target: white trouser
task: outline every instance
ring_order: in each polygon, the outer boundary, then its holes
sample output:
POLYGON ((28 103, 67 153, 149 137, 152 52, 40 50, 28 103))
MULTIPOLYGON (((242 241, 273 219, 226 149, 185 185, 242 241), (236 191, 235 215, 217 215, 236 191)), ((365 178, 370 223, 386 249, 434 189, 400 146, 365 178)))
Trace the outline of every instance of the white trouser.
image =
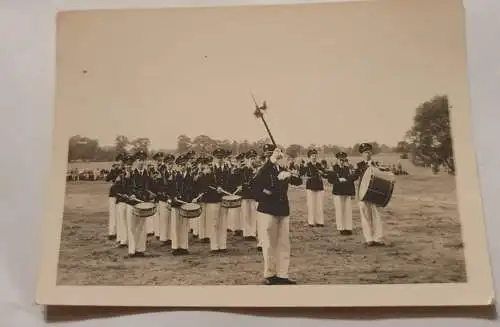
POLYGON ((189 220, 181 217, 179 214, 179 208, 172 208, 171 213, 171 217, 172 249, 183 249, 188 250, 188 242, 189 224, 189 220))
POLYGON ((140 217, 135 216, 133 213, 133 206, 127 205, 128 244, 128 254, 134 254, 137 252, 145 252, 146 248, 146 237, 147 235, 145 227, 146 221, 147 219, 140 217))
POLYGON ((243 227, 243 233, 245 237, 250 236, 256 237, 257 232, 256 217, 256 208, 257 204, 255 200, 251 199, 242 199, 241 215, 241 219, 243 227))
POLYGON ((229 229, 233 231, 238 231, 242 230, 243 227, 241 221, 241 207, 237 208, 226 208, 227 219, 228 223, 229 229))
POLYGON ((383 235, 383 229, 382 222, 377 206, 374 204, 362 201, 359 201, 359 205, 361 216, 361 222, 363 234, 366 242, 370 242, 374 241, 377 242, 381 242, 383 235))
POLYGON ((148 234, 153 234, 154 232, 154 215, 149 217, 148 216, 145 220, 145 224, 146 232, 148 234))
POLYGON ((352 205, 351 196, 334 195, 334 201, 336 220, 336 226, 338 231, 346 230, 351 231, 352 229, 352 205))
POLYGON ((171 211, 167 209, 167 203, 163 201, 159 201, 158 208, 158 213, 159 235, 160 241, 164 242, 170 239, 171 239, 171 232, 170 225, 171 215, 171 211))
POLYGON ((218 250, 227 248, 227 212, 225 208, 221 208, 220 203, 206 203, 206 214, 207 224, 210 223, 210 246, 211 250, 218 250))
POLYGON ((121 244, 127 244, 128 239, 127 216, 127 204, 123 202, 119 202, 116 206, 117 224, 117 241, 121 244))
POLYGON ((111 236, 117 235, 117 231, 116 206, 116 198, 114 197, 108 197, 109 216, 108 219, 108 235, 111 236))
POLYGON ((200 217, 196 218, 189 219, 189 228, 193 231, 193 235, 199 235, 199 218, 200 217))
POLYGON ((207 224, 206 205, 205 203, 200 203, 202 210, 201 216, 198 219, 198 234, 200 239, 204 239, 209 237, 210 225, 207 224))
POLYGON ((314 225, 318 224, 323 225, 324 223, 323 199, 324 195, 324 191, 318 191, 306 190, 306 196, 308 211, 308 225, 314 225))
POLYGON ((153 223, 154 235, 159 238, 160 234, 160 223, 159 214, 160 216, 159 209, 159 203, 156 203, 156 207, 157 209, 155 214, 153 217, 153 223))
POLYGON ((290 253, 291 247, 290 243, 289 222, 289 217, 277 217, 267 214, 258 212, 259 218, 263 225, 262 230, 264 234, 263 241, 264 275, 265 278, 273 276, 277 276, 283 278, 288 278, 288 272, 290 260, 290 253))

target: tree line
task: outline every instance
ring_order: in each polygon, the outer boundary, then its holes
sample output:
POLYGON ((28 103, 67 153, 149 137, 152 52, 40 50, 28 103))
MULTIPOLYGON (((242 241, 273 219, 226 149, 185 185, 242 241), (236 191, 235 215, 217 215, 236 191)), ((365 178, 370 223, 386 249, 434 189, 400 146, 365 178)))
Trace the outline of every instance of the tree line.
MULTIPOLYGON (((412 127, 395 147, 372 142, 374 154, 395 152, 401 154, 403 158, 408 157, 415 165, 429 167, 436 171, 440 167, 444 167, 451 173, 455 173, 455 165, 453 153, 450 118, 450 107, 448 97, 444 95, 438 95, 420 104, 416 109, 412 127)), ((235 154, 254 149, 260 153, 264 144, 269 143, 269 139, 265 138, 255 141, 218 140, 206 135, 200 135, 193 137, 181 134, 177 139, 177 145, 175 149, 150 149, 151 141, 146 137, 131 139, 124 135, 117 135, 114 146, 100 146, 98 140, 79 135, 75 135, 69 139, 68 161, 112 161, 118 153, 128 150, 136 151, 140 149, 150 152, 162 151, 166 153, 183 153, 194 150, 198 153, 203 152, 210 153, 217 147, 225 148, 235 154)), ((305 156, 309 148, 317 148, 322 156, 330 156, 340 151, 344 151, 350 155, 357 155, 358 143, 348 147, 344 147, 332 144, 312 144, 308 145, 292 144, 284 148, 286 153, 293 158, 305 156)))

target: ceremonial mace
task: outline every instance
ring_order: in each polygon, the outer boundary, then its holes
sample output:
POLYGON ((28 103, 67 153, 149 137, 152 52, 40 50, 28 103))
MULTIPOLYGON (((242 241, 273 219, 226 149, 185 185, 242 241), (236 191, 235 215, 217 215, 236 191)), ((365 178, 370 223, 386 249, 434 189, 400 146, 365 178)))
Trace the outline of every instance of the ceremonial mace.
POLYGON ((267 105, 265 100, 261 106, 258 105, 254 96, 252 92, 251 94, 252 98, 254 102, 256 108, 254 112, 254 116, 261 119, 274 146, 277 147, 277 145, 272 134, 266 121, 264 117, 264 113, 267 109, 267 105))

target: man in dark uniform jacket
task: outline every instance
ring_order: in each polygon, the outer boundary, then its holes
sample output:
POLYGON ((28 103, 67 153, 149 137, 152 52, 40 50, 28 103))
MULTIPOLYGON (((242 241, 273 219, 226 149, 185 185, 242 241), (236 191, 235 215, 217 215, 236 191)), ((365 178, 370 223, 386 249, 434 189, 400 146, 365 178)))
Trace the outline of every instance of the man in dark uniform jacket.
POLYGON ((328 174, 328 180, 333 186, 332 192, 334 199, 336 222, 336 226, 341 235, 352 235, 352 199, 355 195, 355 187, 353 179, 353 175, 349 166, 346 152, 339 152, 336 154, 337 162, 333 167, 333 171, 328 174))
POLYGON ((326 177, 322 165, 317 160, 317 155, 318 153, 316 149, 310 149, 307 154, 309 161, 301 170, 301 175, 307 179, 306 184, 306 198, 308 210, 308 223, 311 227, 315 226, 322 227, 324 226, 324 205, 323 207, 324 192, 323 177, 326 177))
POLYGON ((106 177, 106 181, 112 183, 108 195, 108 205, 109 209, 108 224, 108 240, 115 240, 117 237, 117 223, 116 204, 117 182, 116 180, 122 171, 123 167, 122 163, 123 155, 121 152, 116 158, 112 168, 106 177))
MULTIPOLYGON (((156 194, 158 190, 159 185, 161 182, 161 174, 162 166, 164 165, 163 160, 165 155, 162 151, 155 153, 152 157, 154 163, 152 168, 150 172, 150 175, 152 179, 152 186, 151 190, 156 194)), ((153 233, 158 240, 160 237, 159 214, 158 205, 159 207, 159 198, 155 196, 155 203, 157 207, 157 210, 154 216, 148 219, 146 223, 149 224, 146 228, 148 233, 149 234, 153 233)))
MULTIPOLYGON (((133 206, 141 201, 148 202, 153 202, 154 200, 151 190, 153 186, 152 179, 147 170, 145 165, 145 161, 147 158, 147 153, 142 150, 138 150, 134 157, 135 157, 136 168, 132 173, 130 180, 129 199, 128 203, 133 206)), ((132 219, 129 225, 129 229, 132 233, 132 235, 129 234, 129 256, 144 256, 146 249, 146 241, 147 235, 145 223, 146 223, 146 219, 132 215, 132 219)))
MULTIPOLYGON (((241 196, 242 185, 241 180, 241 166, 244 161, 245 153, 240 153, 232 160, 230 170, 228 177, 228 185, 225 191, 241 196)), ((235 236, 243 236, 243 224, 241 220, 241 207, 236 208, 223 208, 222 210, 226 212, 228 223, 228 231, 233 231, 235 236)))
MULTIPOLYGON (((126 247, 128 243, 128 230, 127 213, 128 209, 127 200, 127 196, 130 183, 130 179, 132 170, 132 165, 134 161, 134 157, 129 154, 124 153, 122 156, 123 169, 120 173, 116 178, 116 210, 117 224, 116 222, 117 230, 117 240, 119 243, 119 247, 126 247)), ((130 209, 130 214, 132 213, 132 209, 130 209)))
POLYGON ((184 255, 189 253, 188 249, 189 245, 189 220, 180 216, 179 210, 183 203, 184 202, 190 203, 191 202, 196 202, 198 196, 193 176, 188 172, 187 167, 188 159, 184 156, 180 155, 176 160, 176 164, 178 168, 178 172, 175 177, 175 195, 172 201, 172 211, 171 215, 172 231, 172 243, 173 255, 184 255))
POLYGON ((257 203, 254 198, 252 191, 256 170, 254 167, 255 160, 257 156, 257 152, 254 150, 249 150, 245 155, 245 164, 240 171, 240 181, 242 188, 241 192, 239 194, 242 198, 241 216, 243 227, 243 235, 245 240, 250 241, 256 241, 257 232, 256 217, 256 213, 257 203))
POLYGON ((301 185, 302 181, 300 177, 294 176, 289 172, 284 170, 279 166, 278 161, 283 157, 283 153, 273 145, 267 144, 264 148, 265 152, 273 151, 268 161, 266 162, 257 175, 254 184, 254 193, 259 203, 257 208, 259 224, 262 224, 263 240, 264 272, 264 276, 267 285, 288 284, 294 284, 296 283, 288 278, 288 272, 290 257, 289 217, 290 211, 288 196, 288 192, 289 184, 296 185, 301 185))
POLYGON ((171 212, 170 208, 171 198, 175 192, 175 181, 174 183, 175 171, 172 166, 176 158, 171 154, 167 154, 163 159, 163 163, 160 169, 160 179, 156 183, 156 190, 158 202, 159 237, 160 243, 164 246, 171 244, 171 212))
MULTIPOLYGON (((383 230, 382 221, 377 206, 374 204, 360 200, 358 204, 360 209, 361 217, 361 223, 366 246, 383 246, 384 244, 382 239, 383 235, 383 230)), ((359 179, 359 183, 360 183, 365 172, 370 166, 379 169, 377 163, 372 160, 372 145, 368 143, 360 143, 359 150, 363 157, 363 161, 358 163, 352 179, 355 180, 359 179)))

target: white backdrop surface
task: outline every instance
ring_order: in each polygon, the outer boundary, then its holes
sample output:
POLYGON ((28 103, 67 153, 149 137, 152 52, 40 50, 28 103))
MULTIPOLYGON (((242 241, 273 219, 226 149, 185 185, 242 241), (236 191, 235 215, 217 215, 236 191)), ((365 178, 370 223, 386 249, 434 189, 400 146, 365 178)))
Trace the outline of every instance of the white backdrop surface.
MULTIPOLYGON (((281 0, 270 1, 232 0, 189 1, 119 0, 75 0, 59 1, 37 0, 0 0, 0 94, 2 154, 0 160, 0 326, 45 326, 41 309, 34 304, 39 237, 44 205, 44 184, 51 151, 51 119, 53 83, 55 31, 54 16, 56 8, 75 9, 125 7, 143 7, 186 4, 291 3, 299 1, 281 0)), ((497 206, 500 189, 500 142, 500 0, 465 0, 467 23, 470 90, 472 101, 472 121, 484 202, 488 238, 495 279, 500 275, 500 238, 496 236, 500 226, 497 206)), ((318 327, 335 325, 364 326, 454 326, 483 326, 500 325, 498 321, 475 318, 434 318, 426 320, 417 318, 383 319, 371 320, 341 319, 332 314, 328 319, 294 317, 292 312, 286 317, 272 317, 213 312, 177 312, 173 311, 124 316, 113 318, 60 323, 61 326, 171 326, 178 323, 187 326, 219 326, 224 325, 255 326, 311 326, 318 327)))

